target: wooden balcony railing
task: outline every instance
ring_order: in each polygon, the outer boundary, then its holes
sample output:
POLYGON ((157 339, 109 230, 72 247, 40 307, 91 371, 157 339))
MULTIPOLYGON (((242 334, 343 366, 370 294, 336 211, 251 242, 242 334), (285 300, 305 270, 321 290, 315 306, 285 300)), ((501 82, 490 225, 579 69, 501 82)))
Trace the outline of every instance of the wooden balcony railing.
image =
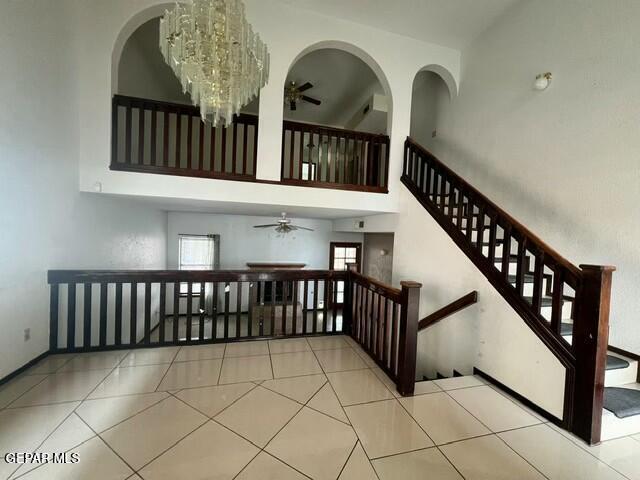
POLYGON ((399 393, 410 394, 414 389, 417 325, 418 287, 412 283, 403 284, 402 290, 396 290, 350 271, 314 270, 179 271, 93 271, 49 270, 50 298, 50 354, 171 345, 198 344, 314 335, 351 334, 397 384, 399 393))
POLYGON ((388 193, 389 153, 389 136, 372 134, 289 121, 283 121, 281 182, 285 184, 384 193, 388 193))
POLYGON ((608 336, 609 304, 612 273, 615 267, 582 265, 577 267, 563 257, 532 232, 445 165, 429 152, 409 138, 406 142, 402 182, 555 356, 566 369, 565 402, 562 425, 589 443, 599 442, 608 336))
POLYGON ((234 180, 254 180, 256 173, 258 117, 244 114, 235 118, 231 126, 213 128, 210 123, 202 122, 198 109, 193 106, 115 95, 112 104, 112 155, 110 168, 114 170, 234 180))

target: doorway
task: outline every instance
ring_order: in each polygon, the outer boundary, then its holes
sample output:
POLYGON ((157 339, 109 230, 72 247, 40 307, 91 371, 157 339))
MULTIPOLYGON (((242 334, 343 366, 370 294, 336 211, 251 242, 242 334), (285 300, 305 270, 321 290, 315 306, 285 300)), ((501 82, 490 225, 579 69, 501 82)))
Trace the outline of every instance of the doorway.
MULTIPOLYGON (((354 242, 330 242, 329 268, 332 270, 347 270, 350 264, 355 264, 357 272, 360 272, 362 267, 362 244, 354 242)), ((336 282, 335 291, 331 292, 329 297, 331 302, 341 306, 344 302, 344 281, 336 282)))

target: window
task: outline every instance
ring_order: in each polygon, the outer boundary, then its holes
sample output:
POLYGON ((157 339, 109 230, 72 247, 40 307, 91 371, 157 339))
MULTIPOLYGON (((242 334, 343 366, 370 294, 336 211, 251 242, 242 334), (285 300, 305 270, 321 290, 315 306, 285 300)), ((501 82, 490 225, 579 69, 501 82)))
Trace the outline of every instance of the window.
MULTIPOLYGON (((217 262, 216 256, 217 250, 216 236, 212 235, 179 235, 179 270, 213 270, 217 262)), ((187 283, 181 283, 180 290, 181 294, 188 294, 188 287, 187 283)), ((201 287, 199 283, 193 283, 192 293, 199 294, 201 287)))
MULTIPOLYGON (((361 265, 361 243, 332 242, 330 245, 330 269, 335 270, 346 270, 350 264, 356 264, 358 271, 360 271, 361 265)), ((336 290, 332 295, 334 302, 340 304, 344 302, 344 282, 336 282, 336 290)))

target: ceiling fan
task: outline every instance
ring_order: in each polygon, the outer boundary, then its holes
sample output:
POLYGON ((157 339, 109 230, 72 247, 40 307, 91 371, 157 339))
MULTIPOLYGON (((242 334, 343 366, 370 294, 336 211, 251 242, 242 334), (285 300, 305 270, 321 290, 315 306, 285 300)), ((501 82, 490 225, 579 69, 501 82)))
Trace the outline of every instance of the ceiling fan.
POLYGON ((275 231, 279 233, 288 233, 288 232, 301 229, 302 230, 313 231, 313 229, 296 225, 291 224, 291 220, 286 217, 286 212, 282 212, 281 218, 276 221, 278 222, 273 224, 259 225, 254 226, 254 228, 266 228, 275 227, 275 231))
POLYGON ((320 105, 321 101, 311 97, 305 95, 302 93, 314 87, 312 83, 307 82, 299 87, 296 82, 293 81, 285 86, 285 102, 288 104, 291 111, 295 111, 297 108, 297 102, 301 101, 305 101, 312 104, 316 105, 320 105))

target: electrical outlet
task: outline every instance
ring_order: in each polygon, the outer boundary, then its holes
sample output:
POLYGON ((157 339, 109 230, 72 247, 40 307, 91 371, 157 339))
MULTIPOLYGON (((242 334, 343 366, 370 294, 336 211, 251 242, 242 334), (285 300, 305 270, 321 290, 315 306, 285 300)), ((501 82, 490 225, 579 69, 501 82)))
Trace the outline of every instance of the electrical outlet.
POLYGON ((30 340, 31 336, 30 328, 26 328, 25 330, 24 328, 24 340, 25 342, 29 340, 30 340))
POLYGON ((437 135, 437 130, 433 130, 432 133, 432 138, 435 138, 437 135))

